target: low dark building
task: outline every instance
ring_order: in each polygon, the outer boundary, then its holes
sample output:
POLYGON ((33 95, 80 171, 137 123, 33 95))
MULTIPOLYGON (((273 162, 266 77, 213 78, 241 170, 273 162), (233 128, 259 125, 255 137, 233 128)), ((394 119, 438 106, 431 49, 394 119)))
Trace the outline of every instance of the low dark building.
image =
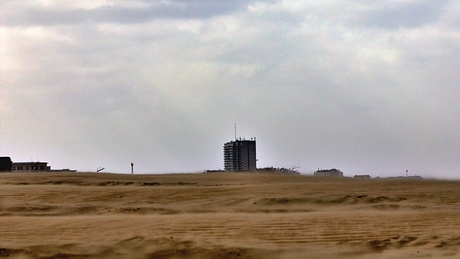
POLYGON ((12 171, 12 161, 10 157, 0 157, 0 172, 7 172, 12 171))

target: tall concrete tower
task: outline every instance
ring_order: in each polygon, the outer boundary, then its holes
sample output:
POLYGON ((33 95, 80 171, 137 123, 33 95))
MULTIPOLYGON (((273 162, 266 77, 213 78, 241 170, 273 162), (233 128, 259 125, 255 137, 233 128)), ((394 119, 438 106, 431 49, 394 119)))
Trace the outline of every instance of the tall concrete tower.
POLYGON ((257 169, 256 162, 256 143, 255 139, 247 140, 243 140, 239 139, 239 140, 232 141, 225 143, 223 148, 224 154, 224 169, 227 171, 254 171, 257 169))

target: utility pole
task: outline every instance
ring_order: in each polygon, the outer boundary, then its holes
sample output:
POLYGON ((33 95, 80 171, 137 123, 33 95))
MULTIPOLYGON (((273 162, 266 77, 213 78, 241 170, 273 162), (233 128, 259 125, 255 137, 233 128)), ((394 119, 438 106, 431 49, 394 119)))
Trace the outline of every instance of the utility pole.
POLYGON ((131 174, 133 174, 133 169, 134 165, 135 164, 131 163, 131 174))

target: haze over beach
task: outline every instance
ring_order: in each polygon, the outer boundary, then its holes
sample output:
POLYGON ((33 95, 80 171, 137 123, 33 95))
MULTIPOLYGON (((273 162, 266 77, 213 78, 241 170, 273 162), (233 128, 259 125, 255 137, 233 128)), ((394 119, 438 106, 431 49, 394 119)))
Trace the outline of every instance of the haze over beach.
POLYGON ((428 178, 458 178, 460 139, 458 132, 460 121, 458 94, 460 51, 460 1, 396 1, 392 0, 354 1, 292 1, 288 0, 246 1, 221 1, 75 0, 63 1, 41 0, 27 1, 3 0, 0 4, 0 156, 9 156, 15 161, 47 161, 55 168, 70 168, 82 171, 92 171, 104 166, 107 172, 130 173, 130 162, 138 173, 196 172, 222 168, 222 144, 234 138, 234 123, 238 123, 238 136, 257 139, 258 167, 300 167, 301 172, 310 173, 319 168, 339 168, 348 176, 367 174, 376 177, 403 175, 405 171, 428 178))

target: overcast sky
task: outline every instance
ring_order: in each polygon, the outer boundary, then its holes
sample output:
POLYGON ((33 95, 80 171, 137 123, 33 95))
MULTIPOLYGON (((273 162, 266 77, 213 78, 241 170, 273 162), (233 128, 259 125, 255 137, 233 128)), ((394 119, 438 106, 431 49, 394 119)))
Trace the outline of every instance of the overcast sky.
POLYGON ((15 161, 48 161, 53 168, 68 168, 92 172, 103 166, 107 172, 130 173, 130 162, 135 163, 135 173, 200 172, 206 169, 222 169, 222 144, 234 139, 234 123, 237 123, 237 137, 257 138, 258 167, 284 167, 299 166, 301 172, 310 173, 319 168, 339 168, 347 175, 396 176, 408 172, 426 177, 460 178, 460 2, 423 0, 273 0, 269 1, 219 0, 2 0, 0 7, 0 156, 9 156, 15 161))

